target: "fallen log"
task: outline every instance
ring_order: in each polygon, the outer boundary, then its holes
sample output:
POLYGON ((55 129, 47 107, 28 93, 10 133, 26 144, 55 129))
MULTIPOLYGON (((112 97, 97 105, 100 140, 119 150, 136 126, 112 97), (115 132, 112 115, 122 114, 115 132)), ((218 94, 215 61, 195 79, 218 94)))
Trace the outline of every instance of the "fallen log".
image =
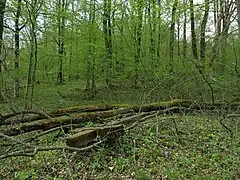
MULTIPOLYGON (((152 103, 141 106, 133 105, 117 105, 107 106, 107 108, 114 108, 110 110, 107 110, 102 107, 96 108, 95 110, 100 108, 105 110, 99 111, 93 111, 95 107, 89 106, 84 110, 88 109, 94 112, 87 112, 71 114, 70 112, 75 112, 78 108, 74 107, 67 110, 60 110, 62 111, 57 110, 56 112, 62 112, 58 114, 65 112, 66 113, 68 112, 67 116, 62 116, 49 119, 43 119, 18 125, 10 126, 1 126, 0 131, 7 135, 18 135, 18 134, 32 131, 37 130, 43 130, 55 127, 62 125, 71 124, 80 124, 80 126, 89 121, 102 123, 104 118, 112 117, 121 114, 139 112, 140 109, 142 113, 143 112, 158 111, 162 111, 162 113, 177 113, 182 112, 182 109, 193 110, 198 110, 229 109, 239 109, 240 105, 239 103, 234 103, 229 105, 221 103, 216 103, 213 105, 210 103, 198 103, 187 100, 181 100, 177 99, 172 101, 160 102, 152 103)), ((106 123, 105 119, 104 123, 106 123)))
POLYGON ((120 114, 123 114, 128 113, 133 111, 130 109, 126 109, 122 108, 120 109, 112 110, 100 112, 82 113, 78 114, 74 114, 71 116, 64 116, 48 119, 44 119, 36 121, 25 123, 23 123, 19 125, 10 126, 10 125, 1 127, 0 132, 1 132, 6 135, 11 136, 19 135, 19 134, 33 131, 38 130, 46 130, 55 127, 68 124, 78 124, 83 127, 84 126, 86 122, 94 122, 98 123, 99 122, 103 123, 104 121, 103 119, 120 114))
POLYGON ((83 129, 77 133, 66 138, 66 142, 67 146, 74 147, 82 147, 87 145, 90 143, 100 139, 107 139, 107 141, 111 141, 116 139, 124 134, 124 129, 123 125, 114 125, 116 126, 111 126, 95 127, 91 127, 87 129, 83 129))
POLYGON ((74 113, 93 112, 102 111, 106 111, 123 108, 130 109, 134 112, 139 112, 139 110, 145 112, 163 109, 175 106, 184 106, 184 103, 188 102, 190 102, 186 100, 177 99, 170 101, 152 103, 141 106, 139 105, 117 104, 109 105, 99 105, 79 106, 66 108, 44 113, 43 112, 35 111, 29 111, 31 110, 26 111, 22 111, 11 113, 4 115, 0 115, 0 125, 8 125, 12 124, 12 121, 8 119, 18 115, 27 114, 39 114, 37 115, 28 116, 22 117, 24 118, 20 117, 14 119, 14 122, 19 124, 22 123, 45 119, 46 117, 50 119, 51 118, 58 117, 71 114, 74 113))

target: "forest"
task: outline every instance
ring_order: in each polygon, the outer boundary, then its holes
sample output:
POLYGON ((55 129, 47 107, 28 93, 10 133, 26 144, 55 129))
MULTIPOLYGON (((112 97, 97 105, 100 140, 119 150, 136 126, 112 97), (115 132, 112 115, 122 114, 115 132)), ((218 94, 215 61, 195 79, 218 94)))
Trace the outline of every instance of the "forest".
POLYGON ((0 0, 0 179, 123 179, 127 180, 174 179, 240 179, 240 43, 240 0, 67 0, 0 0))

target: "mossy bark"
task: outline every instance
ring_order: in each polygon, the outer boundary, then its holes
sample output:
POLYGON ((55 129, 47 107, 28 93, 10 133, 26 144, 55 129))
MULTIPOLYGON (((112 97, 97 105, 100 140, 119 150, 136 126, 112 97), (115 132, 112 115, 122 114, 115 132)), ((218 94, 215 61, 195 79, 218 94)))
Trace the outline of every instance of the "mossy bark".
POLYGON ((70 124, 78 124, 79 127, 83 127, 86 122, 92 122, 105 124, 109 122, 107 122, 106 118, 113 117, 117 115, 135 112, 146 112, 163 110, 164 113, 177 113, 181 112, 181 108, 170 108, 173 107, 179 107, 186 108, 192 110, 202 110, 225 109, 236 109, 240 107, 240 103, 225 104, 220 102, 213 105, 210 103, 195 103, 191 101, 187 100, 171 100, 173 101, 160 102, 152 103, 140 106, 138 105, 130 105, 122 104, 107 106, 89 106, 73 107, 65 109, 55 111, 55 115, 61 115, 61 116, 48 119, 43 119, 11 126, 9 125, 4 126, 0 126, 0 131, 7 135, 15 135, 36 130, 44 130, 63 125, 70 124), (83 111, 91 111, 89 112, 81 112, 83 111), (169 109, 168 111, 164 111, 164 110, 169 109))

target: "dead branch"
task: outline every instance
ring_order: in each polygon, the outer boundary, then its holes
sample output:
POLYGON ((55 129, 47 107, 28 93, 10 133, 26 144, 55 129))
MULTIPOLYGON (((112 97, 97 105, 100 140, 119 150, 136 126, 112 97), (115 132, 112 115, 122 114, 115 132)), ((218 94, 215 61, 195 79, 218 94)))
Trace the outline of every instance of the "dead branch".
POLYGON ((94 144, 83 148, 79 148, 64 146, 59 146, 41 147, 34 147, 31 149, 21 150, 13 152, 3 155, 0 156, 0 159, 4 159, 10 157, 24 156, 28 157, 32 157, 36 155, 38 153, 36 152, 47 151, 65 151, 65 150, 74 152, 75 151, 77 152, 86 151, 95 147, 99 145, 105 141, 105 139, 94 144))
POLYGON ((38 111, 34 110, 24 110, 20 111, 14 112, 4 115, 1 115, 0 118, 1 122, 0 120, 0 125, 2 125, 9 124, 5 122, 7 119, 20 115, 32 114, 36 114, 37 115, 42 116, 48 119, 52 119, 51 118, 48 114, 38 111))

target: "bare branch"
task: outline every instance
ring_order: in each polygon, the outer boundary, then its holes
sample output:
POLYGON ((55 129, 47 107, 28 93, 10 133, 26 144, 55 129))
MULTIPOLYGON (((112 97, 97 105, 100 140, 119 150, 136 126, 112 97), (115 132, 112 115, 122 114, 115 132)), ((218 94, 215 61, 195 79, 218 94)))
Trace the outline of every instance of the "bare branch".
POLYGON ((75 152, 85 151, 97 146, 104 142, 106 140, 104 140, 97 142, 92 145, 82 148, 77 148, 65 146, 59 146, 41 147, 34 147, 33 145, 33 148, 24 150, 21 150, 13 152, 3 155, 0 156, 0 159, 4 159, 10 157, 24 156, 28 157, 32 157, 36 155, 38 153, 36 152, 47 151, 66 151, 64 150, 71 151, 77 151, 75 152))

